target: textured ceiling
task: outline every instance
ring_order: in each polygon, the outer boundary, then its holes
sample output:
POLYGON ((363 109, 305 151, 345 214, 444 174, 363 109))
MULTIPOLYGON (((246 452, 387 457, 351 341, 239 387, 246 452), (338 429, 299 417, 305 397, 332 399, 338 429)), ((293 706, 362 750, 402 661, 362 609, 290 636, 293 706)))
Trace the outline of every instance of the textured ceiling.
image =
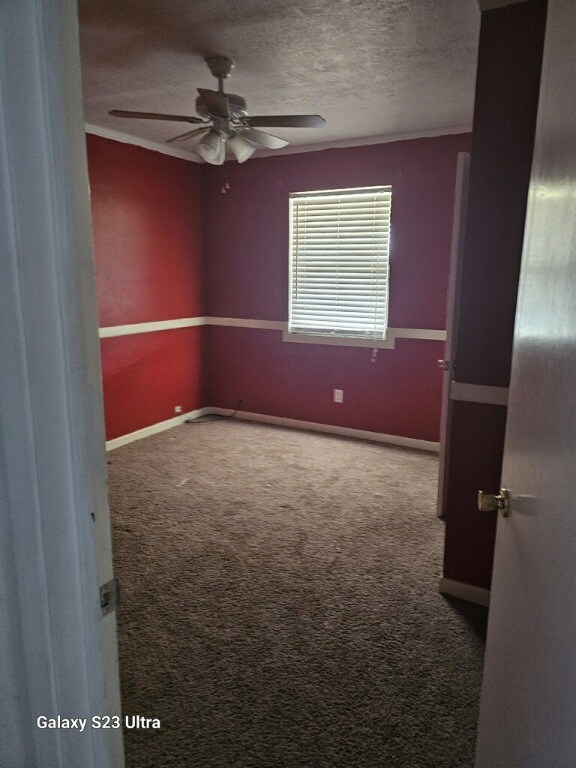
MULTIPOLYGON (((183 131, 182 124, 113 118, 106 113, 113 109, 193 114, 197 87, 215 88, 216 84, 203 60, 206 55, 221 54, 234 58, 236 66, 225 88, 246 98, 250 114, 319 113, 327 119, 327 125, 318 129, 269 129, 297 146, 471 126, 480 15, 477 0, 79 0, 86 123, 160 142, 183 131)), ((193 150, 193 142, 177 145, 183 150, 193 150)))

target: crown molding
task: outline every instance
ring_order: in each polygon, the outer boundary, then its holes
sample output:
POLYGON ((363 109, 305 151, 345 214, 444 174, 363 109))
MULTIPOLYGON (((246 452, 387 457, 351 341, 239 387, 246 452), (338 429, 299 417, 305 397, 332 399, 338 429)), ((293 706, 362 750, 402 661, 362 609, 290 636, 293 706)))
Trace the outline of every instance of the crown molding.
POLYGON ((391 134, 344 139, 304 145, 291 145, 279 150, 258 150, 254 158, 319 151, 330 149, 345 148, 380 144, 424 138, 432 138, 447 135, 452 135, 472 132, 472 125, 452 126, 391 134))
MULTIPOLYGON (((304 145, 290 145, 280 150, 257 150, 253 159, 289 154, 305 153, 333 149, 372 145, 424 138, 430 138, 471 132, 471 125, 461 125, 426 130, 344 139, 304 145)), ((203 165, 203 160, 194 154, 173 148, 166 145, 92 124, 86 123, 85 128, 87 133, 109 139, 137 146, 203 165)), ((236 162, 230 158, 229 162, 236 162)))
POLYGON ((148 140, 128 134, 117 131, 92 124, 85 123, 85 131, 89 134, 132 145, 188 161, 196 163, 204 162, 197 156, 191 153, 171 147, 161 143, 148 140))
POLYGON ((519 4, 520 2, 524 2, 527 0, 478 0, 479 7, 481 12, 495 9, 503 7, 514 4, 519 4))

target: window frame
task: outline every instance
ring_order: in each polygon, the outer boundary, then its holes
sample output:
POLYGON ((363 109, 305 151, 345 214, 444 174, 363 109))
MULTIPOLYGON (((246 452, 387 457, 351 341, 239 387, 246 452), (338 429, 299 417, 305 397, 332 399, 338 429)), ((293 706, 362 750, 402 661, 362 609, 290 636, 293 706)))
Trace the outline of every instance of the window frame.
POLYGON ((289 251, 288 268, 289 272, 288 289, 288 318, 287 327, 282 335, 283 341, 298 343, 377 348, 394 348, 394 335, 388 323, 390 278, 391 220, 392 184, 382 184, 369 187, 359 187, 293 192, 289 193, 289 251), (334 332, 326 334, 291 330, 293 306, 293 286, 295 270, 294 261, 294 205, 293 201, 299 198, 319 198, 333 196, 340 194, 359 195, 373 192, 382 192, 390 195, 390 212, 388 220, 388 242, 385 256, 386 268, 386 288, 385 331, 383 336, 377 336, 347 335, 334 332))

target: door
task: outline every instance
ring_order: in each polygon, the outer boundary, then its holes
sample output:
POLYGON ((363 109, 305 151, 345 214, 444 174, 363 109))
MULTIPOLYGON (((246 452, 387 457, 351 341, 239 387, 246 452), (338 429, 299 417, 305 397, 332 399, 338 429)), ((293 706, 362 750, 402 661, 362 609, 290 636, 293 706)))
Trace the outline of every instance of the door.
POLYGON ((91 251, 91 232, 75 0, 3 0, 0 4, 0 316, 0 634, 0 764, 9 768, 120 768, 123 764, 122 731, 91 728, 91 716, 120 714, 115 612, 103 616, 98 587, 112 576, 98 333, 91 251), (83 729, 44 728, 38 719, 58 717, 87 719, 83 729))
POLYGON ((511 510, 508 517, 499 516, 477 749, 476 768, 571 768, 576 764, 576 505, 574 489, 576 474, 576 140, 576 4, 571 0, 549 0, 537 131, 525 235, 502 480, 511 493, 511 510))
POLYGON ((453 363, 456 346, 456 338, 458 323, 458 302, 461 271, 461 259, 465 233, 469 180, 470 157, 469 153, 458 153, 452 238, 450 270, 448 292, 446 325, 447 331, 444 359, 437 361, 443 372, 442 404, 440 438, 439 477, 437 504, 437 514, 441 517, 445 515, 448 483, 449 452, 450 448, 449 440, 452 414, 450 390, 454 375, 453 363))

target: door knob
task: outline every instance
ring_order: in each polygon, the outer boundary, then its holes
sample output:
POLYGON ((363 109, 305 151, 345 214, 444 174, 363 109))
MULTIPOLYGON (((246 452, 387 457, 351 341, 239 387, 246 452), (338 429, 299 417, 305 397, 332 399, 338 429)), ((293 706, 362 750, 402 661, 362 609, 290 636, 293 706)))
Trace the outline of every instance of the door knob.
POLYGON ((448 370, 450 366, 450 361, 443 359, 438 359, 437 363, 440 368, 444 370, 448 370))
POLYGON ((510 505, 510 492, 506 489, 500 489, 499 494, 492 494, 481 491, 478 492, 478 510, 483 512, 490 511, 497 511, 501 513, 503 517, 508 517, 510 512, 509 503, 510 505))

